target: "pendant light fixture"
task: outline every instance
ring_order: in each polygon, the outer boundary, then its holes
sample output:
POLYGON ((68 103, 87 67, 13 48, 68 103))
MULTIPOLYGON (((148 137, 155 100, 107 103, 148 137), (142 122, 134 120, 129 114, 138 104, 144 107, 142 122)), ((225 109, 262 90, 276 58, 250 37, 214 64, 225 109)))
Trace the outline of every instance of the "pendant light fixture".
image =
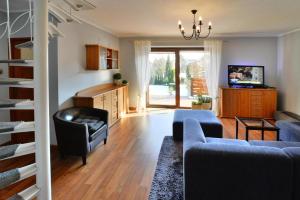
POLYGON ((187 40, 191 40, 193 38, 197 39, 195 40, 201 39, 208 38, 211 32, 212 28, 212 24, 210 21, 208 24, 208 33, 206 35, 202 36, 201 35, 203 24, 202 18, 200 15, 197 23, 196 22, 196 16, 197 10, 191 10, 192 14, 193 14, 193 18, 192 35, 188 36, 185 35, 185 31, 183 26, 180 20, 178 22, 178 27, 183 37, 187 40))

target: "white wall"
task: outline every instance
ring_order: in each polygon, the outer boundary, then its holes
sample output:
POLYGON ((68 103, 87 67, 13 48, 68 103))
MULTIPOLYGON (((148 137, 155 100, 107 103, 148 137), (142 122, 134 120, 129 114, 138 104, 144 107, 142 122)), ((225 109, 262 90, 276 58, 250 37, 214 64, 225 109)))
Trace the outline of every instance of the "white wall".
POLYGON ((101 70, 93 71, 84 69, 86 65, 85 44, 98 44, 115 49, 119 49, 119 39, 116 37, 106 32, 102 31, 84 23, 82 24, 70 23, 72 24, 59 24, 59 29, 65 34, 65 38, 58 38, 58 91, 59 89, 58 98, 59 108, 65 108, 73 105, 72 97, 76 94, 75 93, 83 89, 96 85, 105 83, 112 82, 112 74, 119 70, 101 70))
POLYGON ((277 79, 278 81, 277 86, 279 90, 279 108, 283 110, 287 110, 296 113, 300 115, 300 93, 299 88, 300 90, 300 58, 299 54, 300 50, 300 31, 280 37, 278 40, 278 64, 277 79))
POLYGON ((222 61, 222 68, 220 72, 220 81, 222 85, 227 86, 228 81, 227 78, 227 65, 256 65, 265 66, 265 84, 271 86, 276 86, 276 79, 277 57, 277 38, 273 37, 274 38, 223 38, 224 44, 223 42, 222 61))
MULTIPOLYGON (((275 86, 276 80, 277 56, 277 38, 271 38, 218 38, 224 41, 223 42, 222 68, 220 74, 220 81, 221 85, 227 85, 227 66, 231 64, 242 64, 261 65, 265 66, 265 83, 271 86, 275 86)), ((181 38, 120 38, 120 50, 121 54, 120 58, 122 67, 121 70, 123 77, 129 81, 129 86, 130 106, 135 107, 138 88, 137 87, 137 83, 135 67, 133 41, 135 40, 144 39, 151 40, 153 46, 159 47, 173 47, 177 46, 184 47, 190 46, 199 47, 203 47, 203 42, 194 40, 186 41, 181 38)))

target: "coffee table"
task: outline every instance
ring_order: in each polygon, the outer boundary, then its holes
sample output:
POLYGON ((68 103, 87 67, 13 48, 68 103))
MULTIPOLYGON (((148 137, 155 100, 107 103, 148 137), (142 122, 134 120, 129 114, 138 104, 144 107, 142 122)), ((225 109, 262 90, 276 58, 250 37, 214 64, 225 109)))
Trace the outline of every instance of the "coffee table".
POLYGON ((239 124, 241 124, 245 127, 246 131, 246 139, 248 142, 249 136, 249 131, 253 130, 257 130, 261 131, 261 139, 264 140, 264 132, 267 131, 275 131, 277 135, 277 142, 279 139, 280 129, 270 122, 265 119, 259 118, 249 118, 237 117, 237 116, 235 117, 236 123, 236 139, 238 139, 238 136, 239 124))

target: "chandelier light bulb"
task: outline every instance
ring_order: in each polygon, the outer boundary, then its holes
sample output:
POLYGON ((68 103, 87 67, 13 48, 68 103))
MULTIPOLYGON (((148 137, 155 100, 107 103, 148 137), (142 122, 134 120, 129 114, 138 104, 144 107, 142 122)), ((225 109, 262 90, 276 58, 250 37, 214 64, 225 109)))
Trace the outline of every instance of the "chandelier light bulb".
POLYGON ((212 22, 211 21, 207 24, 211 27, 212 26, 212 22))
POLYGON ((184 27, 183 28, 182 26, 181 31, 184 31, 184 27))
POLYGON ((202 17, 200 15, 199 17, 199 21, 202 21, 202 17))
POLYGON ((182 23, 180 19, 178 22, 179 27, 181 24, 182 26, 182 23))

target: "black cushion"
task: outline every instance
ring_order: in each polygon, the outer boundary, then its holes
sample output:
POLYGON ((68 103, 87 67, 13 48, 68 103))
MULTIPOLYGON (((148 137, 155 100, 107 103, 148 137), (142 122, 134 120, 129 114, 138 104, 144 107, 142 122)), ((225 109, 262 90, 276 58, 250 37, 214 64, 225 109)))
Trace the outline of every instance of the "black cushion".
POLYGON ((85 124, 87 124, 88 128, 89 134, 92 134, 98 130, 105 124, 104 122, 99 120, 99 118, 92 116, 79 115, 74 121, 75 122, 85 124))

